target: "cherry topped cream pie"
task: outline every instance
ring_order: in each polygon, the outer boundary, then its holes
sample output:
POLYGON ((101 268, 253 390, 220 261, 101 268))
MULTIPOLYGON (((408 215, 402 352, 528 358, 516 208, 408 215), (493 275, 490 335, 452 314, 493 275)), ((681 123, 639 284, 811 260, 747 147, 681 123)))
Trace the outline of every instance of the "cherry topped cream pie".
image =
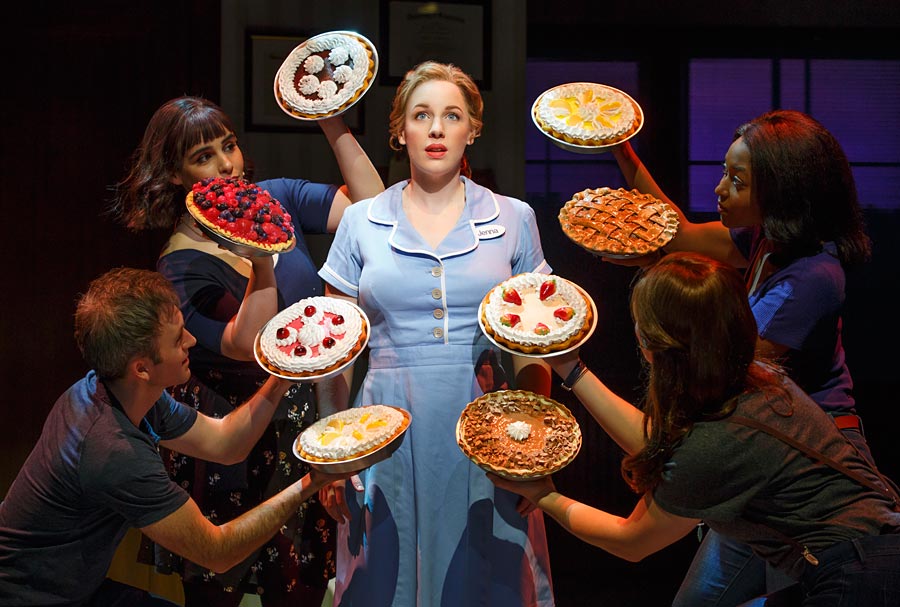
POLYGON ((321 377, 342 368, 358 356, 367 341, 368 329, 367 320, 358 306, 343 299, 321 296, 302 299, 275 315, 263 328, 257 338, 256 355, 259 362, 267 370, 284 377, 301 379, 321 377))
POLYGON ((316 120, 340 114, 352 105, 366 92, 373 82, 377 69, 377 54, 371 42, 361 35, 347 31, 335 31, 314 36, 300 44, 288 55, 276 75, 274 90, 276 101, 285 112, 299 119, 316 120))
POLYGON ((563 232, 574 242, 592 253, 614 257, 635 257, 654 252, 667 244, 676 233, 679 225, 678 215, 669 205, 650 195, 641 193, 636 190, 614 189, 603 187, 579 192, 563 205, 558 216, 563 232))
POLYGON ((578 422, 565 406, 549 398, 525 390, 503 390, 488 393, 467 404, 457 423, 457 441, 464 454, 481 468, 511 479, 527 480, 555 473, 573 461, 581 447, 582 437, 578 422))
POLYGON ((584 293, 572 283, 558 276, 538 273, 521 273, 498 284, 486 294, 481 305, 481 320, 485 333, 499 344, 514 352, 535 355, 556 353, 571 347, 586 337, 593 326, 594 316, 593 306, 584 293))
POLYGON ((204 230, 222 238, 231 243, 270 254, 289 251, 296 244, 291 216, 269 192, 254 184, 240 178, 224 178, 218 177, 205 179, 194 184, 186 199, 186 206, 191 216, 204 230))

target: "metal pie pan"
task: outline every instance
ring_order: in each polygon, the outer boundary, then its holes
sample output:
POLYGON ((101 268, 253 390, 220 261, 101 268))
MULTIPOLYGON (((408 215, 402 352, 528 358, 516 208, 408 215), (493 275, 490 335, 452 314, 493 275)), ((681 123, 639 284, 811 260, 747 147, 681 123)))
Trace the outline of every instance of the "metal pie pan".
POLYGON ((333 473, 337 474, 358 472, 386 459, 392 455, 401 445, 411 422, 411 417, 408 412, 398 407, 393 407, 402 413, 406 417, 407 422, 403 430, 389 441, 375 450, 355 458, 335 461, 320 461, 308 459, 303 457, 299 448, 300 435, 296 438, 293 444, 294 455, 312 468, 327 473, 333 473))
POLYGON ((360 40, 368 49, 372 57, 372 76, 352 101, 334 110, 317 114, 302 114, 290 107, 281 97, 279 87, 282 70, 287 62, 287 57, 276 72, 273 85, 276 104, 285 113, 295 119, 305 121, 317 121, 340 115, 346 112, 362 99, 376 81, 379 65, 378 53, 373 43, 363 35, 353 31, 338 30, 326 32, 309 38, 293 49, 288 56, 316 39, 337 34, 351 36, 360 40))
POLYGON ((567 151, 582 154, 598 154, 607 152, 611 147, 623 143, 636 135, 642 128, 644 124, 644 115, 641 106, 629 95, 623 91, 611 86, 594 83, 583 83, 614 91, 626 97, 633 104, 639 124, 634 131, 621 139, 607 145, 578 145, 558 138, 549 133, 542 128, 537 118, 537 108, 542 97, 555 89, 577 83, 566 83, 549 89, 540 94, 532 104, 531 117, 534 124, 541 133, 547 137, 558 147, 567 151))
POLYGON ((205 235, 220 246, 239 256, 247 258, 256 257, 265 257, 290 252, 296 245, 296 236, 292 238, 289 248, 276 251, 266 249, 230 239, 218 233, 200 221, 195 218, 194 222, 205 235))

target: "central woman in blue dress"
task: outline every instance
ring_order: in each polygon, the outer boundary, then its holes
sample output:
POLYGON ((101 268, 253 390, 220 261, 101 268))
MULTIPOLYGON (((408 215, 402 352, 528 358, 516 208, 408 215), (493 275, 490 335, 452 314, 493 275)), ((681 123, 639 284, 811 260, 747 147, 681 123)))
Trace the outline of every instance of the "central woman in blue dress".
MULTIPOLYGON (((522 518, 517 512, 518 495, 494 487, 483 471, 466 459, 455 441, 455 427, 462 409, 482 392, 474 371, 491 345, 478 326, 478 305, 495 284, 520 272, 551 272, 542 250, 534 212, 525 202, 496 194, 468 179, 465 150, 481 132, 483 101, 473 79, 453 65, 425 62, 407 73, 394 98, 390 119, 391 147, 408 153, 411 178, 347 209, 320 275, 329 294, 354 298, 371 319, 369 367, 354 404, 391 404, 411 411, 412 422, 401 446, 391 457, 359 474, 365 489, 358 493, 340 486, 324 488, 320 498, 339 523, 335 605, 343 606, 546 607, 554 604, 544 522, 538 510, 522 518)), ((516 387, 550 395, 550 368, 538 359, 513 357, 516 387)))

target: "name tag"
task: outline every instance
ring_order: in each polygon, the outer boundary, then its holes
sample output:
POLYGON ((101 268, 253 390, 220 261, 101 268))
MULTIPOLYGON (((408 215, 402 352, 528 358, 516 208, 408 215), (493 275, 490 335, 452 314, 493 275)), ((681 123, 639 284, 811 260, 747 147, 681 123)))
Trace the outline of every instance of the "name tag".
POLYGON ((477 227, 477 237, 481 240, 496 238, 504 234, 505 232, 505 227, 500 225, 486 225, 477 227))

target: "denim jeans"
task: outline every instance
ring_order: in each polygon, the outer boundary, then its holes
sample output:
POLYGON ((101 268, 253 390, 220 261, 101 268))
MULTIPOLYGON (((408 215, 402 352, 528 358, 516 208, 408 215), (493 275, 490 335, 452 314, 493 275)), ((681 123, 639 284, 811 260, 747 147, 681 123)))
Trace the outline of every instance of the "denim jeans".
POLYGON ((900 604, 900 534, 866 537, 837 544, 823 551, 817 556, 820 562, 818 566, 807 565, 800 580, 805 596, 801 605, 807 607, 895 607, 900 604))
POLYGON ((724 537, 712 530, 708 530, 696 554, 673 602, 673 607, 733 607, 770 592, 777 591, 796 583, 793 579, 769 566, 752 552, 748 545, 724 537))

